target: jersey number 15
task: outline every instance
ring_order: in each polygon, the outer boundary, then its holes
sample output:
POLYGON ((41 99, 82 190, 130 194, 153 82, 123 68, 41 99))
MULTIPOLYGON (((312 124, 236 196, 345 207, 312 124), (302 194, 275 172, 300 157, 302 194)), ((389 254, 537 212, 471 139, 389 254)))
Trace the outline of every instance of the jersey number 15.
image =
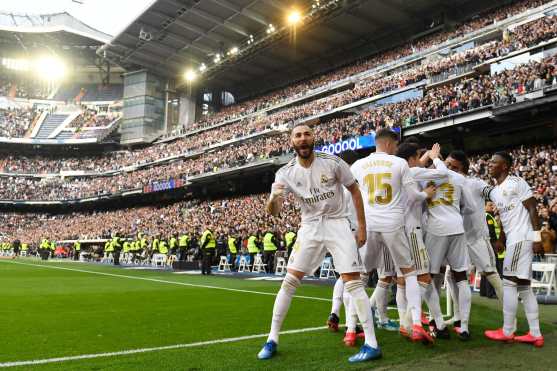
POLYGON ((392 173, 379 173, 375 174, 369 174, 364 177, 364 182, 368 189, 368 200, 370 204, 377 204, 382 205, 389 204, 392 200, 393 193, 391 184, 388 182, 392 177, 392 173), (376 192, 382 193, 376 196, 376 192))

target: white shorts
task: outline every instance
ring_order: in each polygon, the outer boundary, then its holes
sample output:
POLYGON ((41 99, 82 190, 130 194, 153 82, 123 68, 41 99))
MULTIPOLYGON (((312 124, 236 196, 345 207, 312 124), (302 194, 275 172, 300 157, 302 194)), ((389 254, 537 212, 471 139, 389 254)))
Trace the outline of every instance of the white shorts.
POLYGON ((430 260, 428 252, 426 246, 425 246, 421 228, 412 228, 411 230, 407 231, 408 239, 410 246, 411 256, 418 275, 425 274, 429 274, 430 270, 430 260))
POLYGON ((477 272, 483 272, 487 273, 496 272, 496 259, 495 254, 490 241, 487 237, 483 237, 471 243, 467 243, 471 263, 475 266, 477 272))
POLYGON ((368 231, 368 244, 367 249, 373 253, 367 254, 364 263, 366 270, 371 267, 377 267, 378 271, 382 270, 387 273, 391 273, 402 268, 415 268, 412 260, 407 236, 403 226, 393 232, 386 232, 368 231), (376 261, 368 261, 368 259, 373 257, 376 261))
POLYGON ((449 264, 452 270, 459 272, 467 272, 469 269, 469 258, 468 249, 466 245, 466 240, 464 234, 451 235, 447 236, 437 236, 427 232, 425 242, 430 260, 430 272, 433 274, 439 274, 441 265, 449 264))
POLYGON ((334 219, 324 219, 321 221, 303 223, 297 234, 297 240, 289 259, 287 267, 308 274, 313 274, 321 265, 327 251, 331 253, 336 271, 341 274, 346 273, 360 272, 362 268, 361 261, 355 238, 350 229, 348 219, 344 218, 336 218, 334 219))
POLYGON ((503 264, 503 276, 510 276, 526 280, 532 280, 533 245, 532 241, 523 241, 507 247, 503 264))

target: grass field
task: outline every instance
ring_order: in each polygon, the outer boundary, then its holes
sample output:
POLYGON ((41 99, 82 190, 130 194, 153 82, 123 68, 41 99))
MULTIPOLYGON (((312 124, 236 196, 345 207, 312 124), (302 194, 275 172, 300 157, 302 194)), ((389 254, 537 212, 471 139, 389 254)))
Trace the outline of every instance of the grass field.
MULTIPOLYGON (((495 344, 483 339, 483 329, 499 327, 501 315, 496 302, 475 296, 471 321, 472 342, 463 343, 455 338, 448 341, 439 341, 432 347, 409 343, 395 334, 380 330, 376 332, 385 357, 381 360, 359 365, 349 365, 346 358, 357 351, 343 346, 341 333, 333 334, 322 328, 329 312, 332 287, 320 285, 304 285, 298 291, 291 308, 283 330, 311 329, 306 332, 282 335, 277 357, 268 362, 255 359, 268 331, 274 297, 281 283, 220 277, 176 274, 170 272, 131 270, 91 264, 65 262, 61 263, 21 259, 16 261, 0 260, 0 368, 9 366, 13 362, 60 358, 57 362, 42 364, 25 364, 12 368, 18 370, 267 370, 377 369, 401 370, 484 369, 548 370, 557 368, 557 329, 551 323, 557 320, 557 306, 540 306, 543 333, 546 337, 546 346, 540 350, 521 344, 495 344), (98 354, 138 349, 138 353, 103 356, 98 354), (68 359, 64 358, 90 354, 97 358, 85 359, 68 359), (171 345, 179 345, 173 349, 159 349, 171 345)), ((525 331, 526 324, 520 307, 519 332, 525 331)))

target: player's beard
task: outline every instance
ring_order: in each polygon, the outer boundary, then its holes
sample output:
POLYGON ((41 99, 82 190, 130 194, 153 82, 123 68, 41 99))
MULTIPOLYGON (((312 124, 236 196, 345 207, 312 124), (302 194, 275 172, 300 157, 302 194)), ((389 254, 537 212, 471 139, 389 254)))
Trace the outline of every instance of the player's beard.
POLYGON ((300 145, 296 146, 296 145, 293 146, 295 151, 300 158, 306 159, 310 158, 313 152, 314 148, 314 143, 313 141, 310 143, 304 143, 300 145))

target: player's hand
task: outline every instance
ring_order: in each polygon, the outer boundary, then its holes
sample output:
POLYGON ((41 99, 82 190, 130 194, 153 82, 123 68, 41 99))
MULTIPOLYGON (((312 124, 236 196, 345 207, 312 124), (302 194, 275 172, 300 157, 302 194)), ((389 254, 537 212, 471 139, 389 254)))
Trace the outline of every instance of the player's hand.
POLYGON ((505 247, 503 243, 500 241, 498 240, 494 242, 495 251, 499 254, 505 251, 505 247))
POLYGON ((435 196, 437 188, 434 184, 430 184, 423 190, 427 195, 427 199, 431 199, 435 196))
POLYGON ((272 184, 271 191, 271 201, 275 201, 276 199, 283 198, 286 187, 283 183, 274 183, 272 184))
POLYGON ((438 159, 440 154, 441 148, 439 144, 437 143, 435 143, 432 147, 430 151, 428 151, 429 158, 432 160, 438 159))
POLYGON ((359 226, 356 235, 356 240, 358 248, 362 247, 366 242, 367 238, 367 232, 365 227, 363 226, 359 226))
POLYGON ((539 254, 543 256, 542 257, 544 256, 544 251, 543 246, 541 242, 533 242, 533 251, 535 254, 539 254))

